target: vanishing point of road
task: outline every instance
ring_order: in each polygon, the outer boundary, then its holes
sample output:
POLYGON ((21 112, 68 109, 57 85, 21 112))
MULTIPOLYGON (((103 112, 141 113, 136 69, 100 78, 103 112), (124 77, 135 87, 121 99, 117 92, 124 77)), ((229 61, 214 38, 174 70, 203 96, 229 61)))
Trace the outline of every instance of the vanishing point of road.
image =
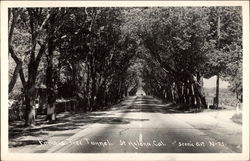
MULTIPOLYGON (((241 126, 230 121, 219 117, 219 113, 215 114, 213 111, 196 113, 179 112, 174 109, 172 104, 166 104, 157 99, 150 96, 135 96, 128 99, 113 107, 108 111, 106 111, 104 116, 100 116, 100 121, 82 127, 82 128, 79 132, 67 139, 62 141, 50 149, 48 152, 73 153, 230 153, 241 152, 242 131, 241 126)), ((95 112, 98 116, 98 112, 95 112)))

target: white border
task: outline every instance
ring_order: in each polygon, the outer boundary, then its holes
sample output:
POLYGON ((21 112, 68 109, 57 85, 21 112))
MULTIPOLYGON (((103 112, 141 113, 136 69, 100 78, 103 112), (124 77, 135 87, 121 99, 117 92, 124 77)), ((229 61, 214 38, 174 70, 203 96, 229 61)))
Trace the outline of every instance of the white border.
POLYGON ((249 84, 249 1, 70 1, 72 2, 66 1, 3 1, 1 4, 1 155, 3 160, 79 160, 149 160, 223 160, 230 160, 234 161, 239 160, 249 160, 249 84), (226 153, 203 153, 195 154, 173 153, 161 153, 157 154, 139 153, 138 154, 126 153, 92 154, 65 154, 56 153, 51 154, 17 153, 8 153, 8 81, 8 23, 7 12, 8 7, 84 7, 82 6, 94 7, 92 6, 107 7, 115 6, 122 7, 132 7, 155 6, 242 6, 243 12, 243 84, 243 153, 234 153, 230 154, 226 153))

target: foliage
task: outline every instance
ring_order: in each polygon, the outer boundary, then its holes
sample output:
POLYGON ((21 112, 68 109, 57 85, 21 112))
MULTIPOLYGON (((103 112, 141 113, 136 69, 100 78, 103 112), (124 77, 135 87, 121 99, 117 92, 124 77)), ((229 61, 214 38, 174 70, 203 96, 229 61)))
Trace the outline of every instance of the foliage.
POLYGON ((206 107, 206 102, 202 84, 202 77, 208 78, 219 73, 226 80, 230 82, 231 90, 240 96, 242 92, 242 19, 240 7, 148 7, 141 8, 97 7, 67 8, 9 8, 9 50, 10 56, 14 61, 16 65, 11 64, 9 72, 9 92, 11 92, 19 78, 22 82, 26 108, 26 116, 30 115, 35 96, 33 89, 42 85, 46 85, 47 89, 56 93, 58 98, 72 98, 77 99, 79 108, 85 111, 98 110, 105 106, 116 102, 130 94, 135 94, 138 87, 142 86, 146 93, 181 104, 185 107, 206 107))
POLYGON ((205 66, 207 70, 205 70, 205 76, 210 77, 219 73, 225 80, 229 81, 231 87, 230 87, 232 91, 239 94, 242 93, 242 33, 242 11, 240 7, 211 7, 209 12, 209 16, 210 28, 209 34, 207 37, 207 42, 209 50, 208 49, 207 55, 209 60, 207 61, 205 66))

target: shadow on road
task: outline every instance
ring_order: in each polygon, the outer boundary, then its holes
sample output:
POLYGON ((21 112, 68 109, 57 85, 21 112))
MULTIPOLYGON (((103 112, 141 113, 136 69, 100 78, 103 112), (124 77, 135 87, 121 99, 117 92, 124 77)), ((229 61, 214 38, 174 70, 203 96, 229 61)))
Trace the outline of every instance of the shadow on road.
MULTIPOLYGON (((68 112, 64 113, 57 114, 57 119, 55 123, 48 123, 44 120, 46 116, 42 115, 38 115, 36 122, 36 127, 26 127, 23 125, 23 121, 17 121, 9 123, 9 147, 18 147, 28 145, 40 144, 36 139, 37 138, 46 137, 47 139, 49 134, 53 133, 52 135, 53 137, 62 136, 70 136, 75 134, 75 130, 79 130, 84 126, 88 124, 98 123, 103 124, 128 124, 134 121, 148 121, 148 119, 136 119, 120 117, 111 117, 115 114, 108 113, 105 111, 101 111, 97 112, 83 113, 77 114, 73 114, 68 112)), ((113 110, 119 110, 124 108, 131 107, 127 104, 133 104, 133 100, 126 100, 119 104, 114 106, 113 110)))
POLYGON ((172 103, 168 103, 166 104, 161 101, 154 98, 150 96, 141 96, 143 97, 139 97, 134 103, 133 106, 130 107, 121 111, 122 113, 137 112, 141 112, 158 113, 167 114, 172 113, 170 114, 177 113, 193 113, 196 111, 190 110, 186 111, 180 108, 172 103))
POLYGON ((149 119, 126 118, 126 114, 130 112, 144 112, 157 113, 155 112, 162 113, 184 113, 184 111, 179 111, 176 107, 171 104, 163 104, 161 101, 149 96, 142 97, 137 97, 136 99, 132 99, 126 100, 117 105, 113 106, 109 111, 114 111, 118 113, 123 113, 119 116, 111 116, 115 114, 109 112, 103 111, 86 113, 74 114, 68 112, 64 113, 57 114, 57 119, 55 123, 50 124, 45 121, 45 116, 41 115, 38 116, 35 127, 24 127, 22 121, 18 121, 9 123, 9 147, 15 147, 28 145, 39 144, 38 140, 32 140, 29 138, 35 138, 48 137, 53 132, 52 136, 67 136, 74 135, 76 131, 73 130, 79 130, 88 124, 98 123, 101 124, 110 124, 114 125, 119 124, 129 124, 134 121, 149 121, 149 119), (25 136, 25 140, 19 138, 25 136))

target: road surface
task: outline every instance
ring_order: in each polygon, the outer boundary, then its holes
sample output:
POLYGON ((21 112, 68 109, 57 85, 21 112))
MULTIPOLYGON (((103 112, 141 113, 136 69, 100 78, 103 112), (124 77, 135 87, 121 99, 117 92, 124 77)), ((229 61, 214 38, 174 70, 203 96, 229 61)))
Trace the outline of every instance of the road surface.
POLYGON ((114 107, 103 115, 98 116, 102 118, 98 122, 81 127, 83 128, 79 132, 67 139, 54 144, 56 145, 47 152, 66 153, 230 153, 241 152, 241 126, 236 124, 224 121, 214 117, 208 113, 181 113, 175 110, 171 104, 163 104, 161 101, 149 96, 138 96, 136 97, 130 97, 129 99, 114 107))

